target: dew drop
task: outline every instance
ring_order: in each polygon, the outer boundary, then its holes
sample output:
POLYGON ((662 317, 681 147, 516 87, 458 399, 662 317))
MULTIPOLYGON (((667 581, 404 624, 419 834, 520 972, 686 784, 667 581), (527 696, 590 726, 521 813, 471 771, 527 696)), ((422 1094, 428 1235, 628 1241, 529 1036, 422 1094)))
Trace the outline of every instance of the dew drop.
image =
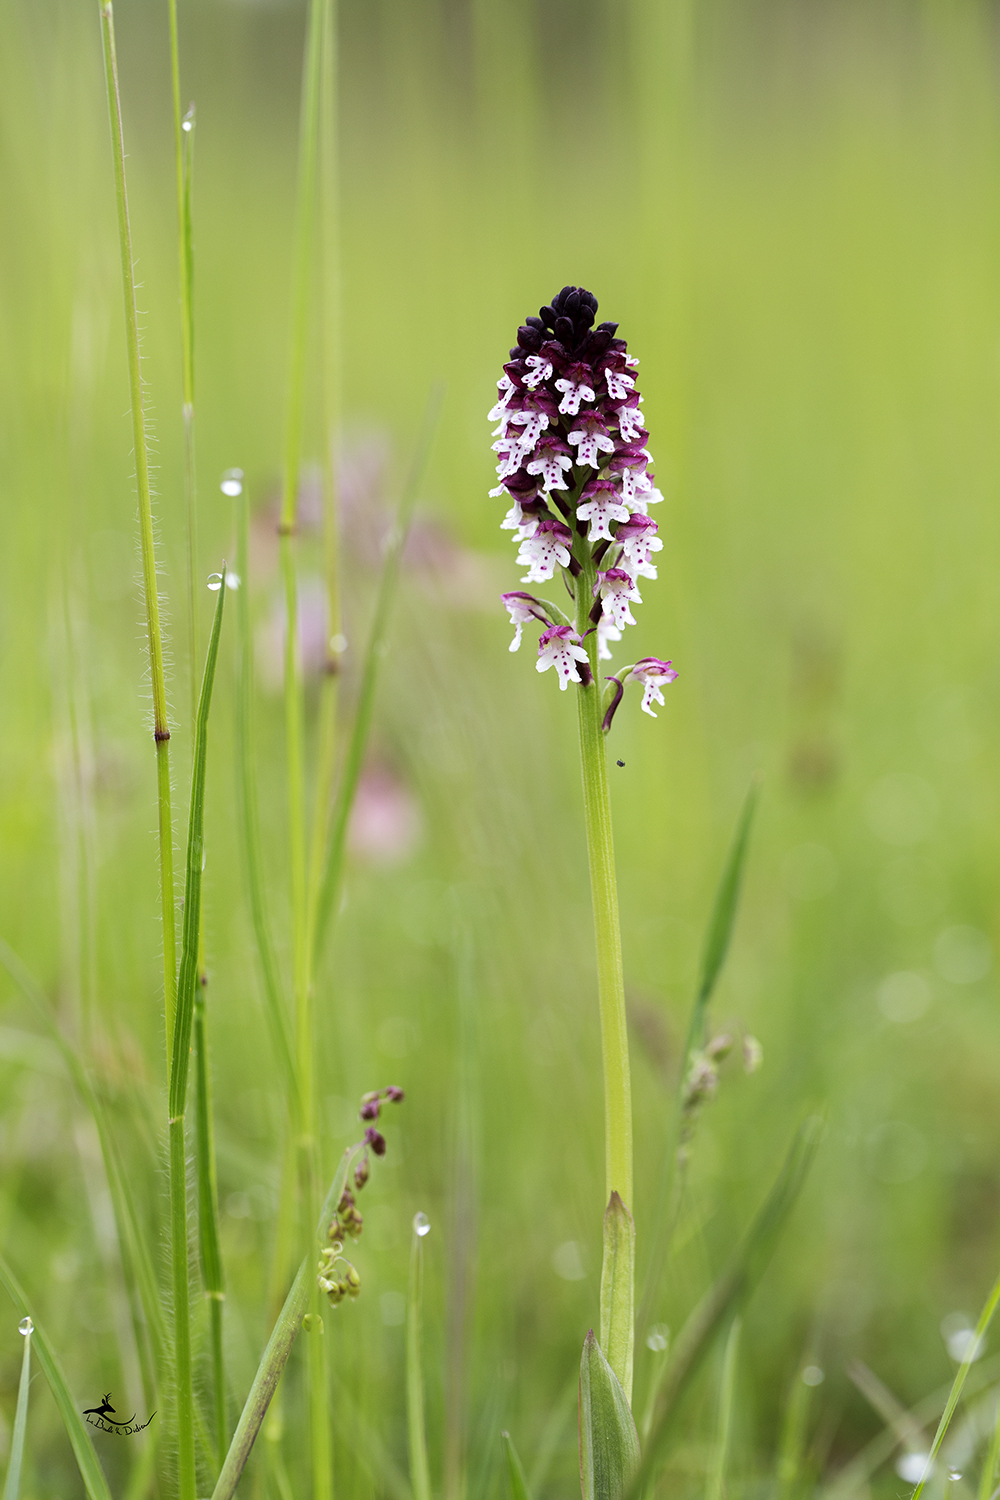
POLYGON ((801 1379, 804 1384, 810 1387, 815 1387, 819 1385, 824 1381, 825 1377, 824 1371, 818 1366, 814 1365, 807 1365, 801 1372, 801 1379))
POLYGON ((187 118, 182 121, 182 129, 186 132, 190 132, 193 128, 193 121, 187 118))
POLYGON ((961 1480, 963 1474, 959 1470, 952 1468, 949 1471, 949 1480, 953 1482, 961 1480))
POLYGON ((220 483, 220 488, 223 494, 233 497, 241 495, 243 488, 243 470, 239 468, 230 468, 223 473, 220 483))
POLYGON ((218 573, 214 573, 208 576, 207 586, 210 591, 217 592, 222 588, 223 575, 218 573))
POLYGON ((413 1229, 415 1234, 419 1237, 425 1237, 430 1231, 431 1225, 428 1217, 424 1212, 419 1212, 414 1216, 413 1223, 413 1229))
POLYGON ((34 1327, 31 1317, 27 1316, 20 1321, 18 1328, 21 1335, 26 1337, 32 1333, 34 1327))
POLYGON ((664 1324, 655 1324, 650 1330, 646 1337, 646 1345, 651 1351, 662 1352, 668 1347, 669 1339, 669 1327, 664 1324))
POLYGON ((226 585, 228 589, 234 591, 238 590, 241 585, 241 579, 239 575, 234 572, 227 571, 226 578, 226 585))

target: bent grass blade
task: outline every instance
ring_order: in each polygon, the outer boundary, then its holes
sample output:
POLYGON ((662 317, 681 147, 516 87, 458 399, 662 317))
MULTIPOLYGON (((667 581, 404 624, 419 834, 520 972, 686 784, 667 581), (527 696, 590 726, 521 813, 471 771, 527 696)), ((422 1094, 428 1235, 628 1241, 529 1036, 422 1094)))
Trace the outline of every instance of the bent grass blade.
POLYGON ((79 1413, 58 1360, 35 1316, 19 1283, 4 1257, 0 1254, 0 1281, 20 1314, 31 1319, 33 1326, 32 1337, 38 1362, 45 1376, 65 1426, 89 1500, 111 1500, 111 1494, 82 1418, 79 1413))
MULTIPOLYGON (((230 1500, 235 1491, 289 1356, 308 1304, 316 1278, 317 1249, 312 1245, 303 1259, 273 1329, 242 1411, 211 1500, 230 1500)), ((316 1234, 317 1242, 323 1238, 344 1188, 351 1162, 358 1148, 350 1146, 344 1153, 317 1221, 316 1234)))
POLYGON ((31 1364, 30 1353, 33 1325, 30 1317, 24 1317, 19 1326, 19 1331, 24 1339, 22 1363, 11 1443, 9 1462, 3 1493, 3 1500, 19 1500, 21 1472, 25 1439, 31 1364))
POLYGON ((974 1330, 974 1337, 969 1340, 966 1353, 957 1371, 929 1453, 925 1465, 923 1474, 913 1493, 912 1500, 919 1500, 933 1469, 934 1463, 961 1397, 970 1369, 982 1347, 982 1341, 1000 1302, 1000 1276, 992 1289, 974 1330))
POLYGON ((814 1115, 800 1125, 777 1180, 733 1258, 687 1320, 676 1341, 672 1357, 665 1368, 655 1405, 656 1414, 639 1470, 629 1491, 629 1500, 639 1494, 652 1479, 679 1402, 725 1319, 744 1304, 764 1271, 777 1240, 798 1197, 818 1146, 821 1122, 814 1115))

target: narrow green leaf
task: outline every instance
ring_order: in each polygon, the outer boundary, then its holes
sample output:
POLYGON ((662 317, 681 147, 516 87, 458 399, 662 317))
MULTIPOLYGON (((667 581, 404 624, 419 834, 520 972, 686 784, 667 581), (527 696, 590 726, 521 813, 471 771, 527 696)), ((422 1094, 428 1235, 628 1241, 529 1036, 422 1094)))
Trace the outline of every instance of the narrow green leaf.
POLYGON ((699 981, 690 1022, 681 1080, 683 1087, 691 1051, 704 1044, 708 1005, 723 967, 734 929, 750 835, 760 789, 760 779, 756 774, 749 786, 716 893, 702 955, 699 981))
POLYGON ((216 669, 226 593, 226 570, 224 564, 206 660, 197 716, 188 831, 182 949, 178 982, 170 1081, 169 1113, 173 1119, 185 1113, 195 996, 197 983, 203 854, 204 809, 209 715, 216 669))
POLYGON ((504 1430, 501 1434, 501 1442, 504 1454, 510 1490, 511 1500, 531 1500, 523 1467, 518 1454, 508 1431, 504 1430))
POLYGON ((423 1240, 427 1232, 425 1216, 417 1215, 414 1219, 410 1259, 406 1331, 406 1403, 411 1485, 415 1500, 432 1500, 426 1436, 422 1358, 422 1324, 423 1240))
POLYGON ((418 449, 399 503, 396 521, 387 546, 370 633, 362 669, 358 701, 331 816, 328 845, 313 918, 313 971, 318 971, 327 932, 339 899, 348 823, 364 759, 372 719, 379 664, 385 652, 389 613, 397 584, 400 563, 421 482, 440 413, 444 392, 440 384, 432 390, 426 409, 418 449))
POLYGON ((679 1402, 721 1325, 747 1300, 763 1272, 805 1180, 820 1139, 822 1121, 814 1115, 800 1125, 775 1185, 721 1275, 695 1308, 679 1334, 662 1379, 656 1402, 656 1414, 640 1468, 629 1494, 637 1495, 652 1477, 679 1402))
POLYGON ((935 1459, 939 1451, 961 1396, 970 1369, 982 1347, 982 1342, 1000 1301, 1000 1277, 997 1278, 974 1330, 975 1337, 969 1339, 966 1353, 957 1371, 927 1459, 922 1477, 914 1492, 912 1500, 918 1500, 932 1471, 935 1459))
POLYGON ((625 1394, 627 1401, 631 1402, 633 1373, 635 1228, 632 1216, 617 1192, 612 1192, 604 1217, 604 1239, 601 1293, 601 1348, 607 1351, 607 1358, 625 1394))
POLYGON ((22 1362, 8 1467, 2 1500, 19 1500, 20 1481, 25 1439, 30 1379, 30 1350, 33 1326, 30 1318, 23 1318, 19 1329, 24 1339, 22 1362))
MULTIPOLYGON (((262 1356, 252 1386, 245 1402, 220 1475, 212 1494, 212 1500, 230 1500, 234 1494, 298 1332, 316 1279, 318 1254, 316 1246, 311 1246, 302 1261, 262 1356)), ((325 1239, 327 1228, 344 1188, 350 1164, 358 1148, 350 1146, 344 1153, 317 1221, 316 1240, 325 1239)))
POLYGON ((5 1259, 0 1254, 0 1281, 10 1297, 21 1317, 30 1317, 33 1325, 32 1338, 37 1359, 54 1397, 73 1449, 89 1500, 111 1500, 111 1494, 88 1434, 59 1363, 34 1315, 21 1287, 5 1259))
POLYGON ((639 1462, 639 1443, 634 1421, 623 1389, 591 1330, 585 1339, 581 1361, 580 1382, 580 1459, 583 1500, 622 1500, 628 1491, 639 1462))

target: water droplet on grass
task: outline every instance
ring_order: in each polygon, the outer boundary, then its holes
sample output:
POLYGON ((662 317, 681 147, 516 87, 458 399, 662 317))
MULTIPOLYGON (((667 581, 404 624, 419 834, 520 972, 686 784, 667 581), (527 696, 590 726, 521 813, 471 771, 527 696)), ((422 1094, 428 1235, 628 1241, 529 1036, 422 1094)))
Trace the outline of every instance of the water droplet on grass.
POLYGON ((34 1325, 29 1315, 20 1321, 18 1328, 21 1335, 27 1337, 33 1330, 34 1325))
POLYGON ((670 1330, 666 1324, 657 1324, 652 1326, 646 1337, 646 1345, 651 1351, 662 1352, 668 1347, 670 1330))
POLYGON ((804 1384, 810 1387, 815 1387, 821 1384, 825 1378, 824 1371, 819 1367, 815 1365, 808 1365, 801 1371, 801 1379, 804 1384))
POLYGON ((225 471, 222 476, 220 483, 220 488, 223 494, 233 497, 241 495, 243 488, 243 479, 244 475, 242 469, 233 468, 225 471))
POLYGON ((413 1222, 413 1230, 418 1237, 424 1237, 429 1233, 431 1226, 430 1221, 426 1214, 422 1212, 418 1212, 414 1217, 413 1222))

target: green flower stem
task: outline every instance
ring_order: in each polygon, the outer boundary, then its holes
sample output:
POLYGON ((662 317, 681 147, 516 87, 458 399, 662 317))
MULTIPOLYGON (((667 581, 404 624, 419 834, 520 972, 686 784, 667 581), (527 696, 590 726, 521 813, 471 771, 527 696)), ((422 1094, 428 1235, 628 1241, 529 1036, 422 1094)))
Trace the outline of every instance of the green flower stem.
MULTIPOLYGON (((602 719, 602 694, 599 675, 597 633, 589 619, 594 600, 595 567, 588 547, 582 548, 581 571, 576 580, 576 629, 584 638, 590 661, 591 681, 577 690, 583 790, 597 961, 605 1105, 606 1201, 616 1192, 626 1209, 631 1210, 633 1191, 631 1092, 623 971, 609 791, 602 719)), ((615 1239, 606 1235, 602 1279, 602 1305, 615 1287, 615 1305, 601 1308, 601 1328, 612 1330, 607 1357, 630 1401, 633 1344, 632 1307, 634 1280, 634 1236, 625 1268, 609 1264, 616 1253, 615 1239), (620 1352, 612 1359, 612 1349, 620 1352)))
POLYGON ((99 0, 113 156, 124 301, 124 307, 142 563, 157 764, 159 861, 160 865, 163 966, 167 1059, 171 1057, 176 999, 176 938, 168 719, 152 513, 143 385, 142 381, 132 248, 126 185, 125 160, 115 46, 112 0, 99 0))

